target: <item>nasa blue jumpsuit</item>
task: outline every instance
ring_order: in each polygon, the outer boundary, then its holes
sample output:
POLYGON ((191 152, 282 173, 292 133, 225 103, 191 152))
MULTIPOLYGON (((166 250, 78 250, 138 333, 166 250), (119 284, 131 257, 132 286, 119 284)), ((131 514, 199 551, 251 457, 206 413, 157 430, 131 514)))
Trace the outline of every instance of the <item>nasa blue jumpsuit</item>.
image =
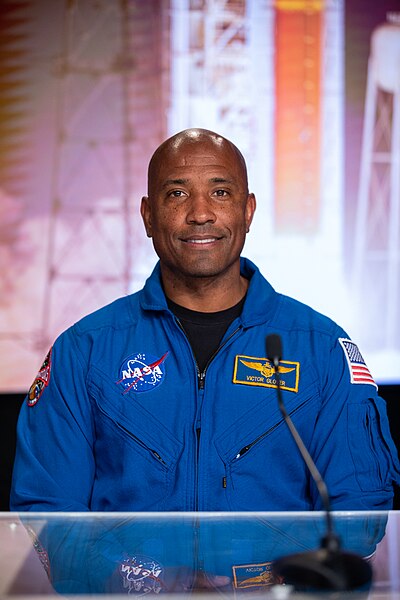
POLYGON ((141 291, 120 299, 77 322, 56 340, 35 380, 21 410, 10 509, 21 511, 294 511, 321 509, 321 501, 279 410, 274 372, 266 357, 265 340, 270 332, 282 336, 283 358, 280 368, 284 403, 328 487, 334 510, 388 509, 392 506, 393 482, 400 482, 398 457, 390 434, 386 409, 357 346, 337 324, 306 306, 273 290, 253 263, 241 258, 241 272, 250 282, 242 314, 230 326, 204 372, 200 373, 187 338, 177 319, 168 308, 157 265, 141 291))

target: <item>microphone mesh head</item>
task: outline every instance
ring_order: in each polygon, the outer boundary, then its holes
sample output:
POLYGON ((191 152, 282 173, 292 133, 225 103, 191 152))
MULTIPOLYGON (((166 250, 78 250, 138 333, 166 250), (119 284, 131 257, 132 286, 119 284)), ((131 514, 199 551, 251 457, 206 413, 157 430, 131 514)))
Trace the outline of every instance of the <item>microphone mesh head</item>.
POLYGON ((282 358, 282 344, 281 337, 277 334, 269 334, 266 338, 266 345, 267 357, 271 362, 275 363, 276 360, 280 361, 282 358))

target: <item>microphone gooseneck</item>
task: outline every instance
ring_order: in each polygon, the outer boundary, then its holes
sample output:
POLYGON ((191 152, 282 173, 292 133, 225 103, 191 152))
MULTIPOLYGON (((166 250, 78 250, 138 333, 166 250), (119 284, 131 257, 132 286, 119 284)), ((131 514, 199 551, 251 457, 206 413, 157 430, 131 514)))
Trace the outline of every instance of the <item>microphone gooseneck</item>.
POLYGON ((333 528, 330 499, 327 487, 318 469, 287 411, 282 396, 279 368, 282 357, 282 343, 279 334, 271 334, 266 337, 267 358, 274 366, 279 409, 286 423, 316 486, 325 510, 327 530, 321 541, 321 546, 319 550, 291 555, 275 561, 273 567, 275 574, 283 578, 285 582, 292 585, 299 591, 320 589, 318 590, 347 591, 358 589, 368 589, 372 580, 372 568, 361 556, 340 550, 340 541, 333 528))

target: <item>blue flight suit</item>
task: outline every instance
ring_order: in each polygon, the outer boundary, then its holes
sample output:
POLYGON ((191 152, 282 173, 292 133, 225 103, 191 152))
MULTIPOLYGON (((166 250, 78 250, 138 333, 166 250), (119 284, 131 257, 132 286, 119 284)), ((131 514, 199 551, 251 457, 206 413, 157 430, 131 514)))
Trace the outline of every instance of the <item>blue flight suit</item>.
POLYGON ((334 510, 388 509, 392 506, 393 482, 400 483, 399 463, 391 436, 385 406, 358 349, 338 325, 307 306, 276 292, 251 262, 241 258, 241 272, 250 282, 242 314, 230 325, 219 347, 203 373, 199 373, 189 342, 175 316, 168 309, 157 265, 141 291, 120 299, 77 322, 56 340, 30 391, 19 418, 17 448, 11 496, 11 509, 21 511, 297 511, 321 509, 321 500, 277 406, 275 375, 266 357, 265 340, 269 333, 278 333, 284 342, 281 375, 285 405, 328 487, 334 510))

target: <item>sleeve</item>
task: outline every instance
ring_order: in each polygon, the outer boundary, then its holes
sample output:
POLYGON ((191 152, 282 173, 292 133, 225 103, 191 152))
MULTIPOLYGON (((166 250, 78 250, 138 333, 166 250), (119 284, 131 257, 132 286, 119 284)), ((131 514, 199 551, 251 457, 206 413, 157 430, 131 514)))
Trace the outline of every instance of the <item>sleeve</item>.
POLYGON ((86 381, 87 368, 77 344, 73 327, 59 337, 48 354, 21 408, 17 428, 17 442, 11 490, 10 505, 12 511, 89 511, 91 492, 95 470, 93 451, 94 429, 91 405, 87 390, 86 381))
POLYGON ((107 520, 93 519, 79 519, 64 515, 48 519, 43 526, 43 522, 24 515, 22 520, 30 536, 55 592, 59 594, 95 594, 107 592, 106 586, 115 569, 119 557, 123 556, 123 552, 111 535, 107 535, 107 520), (104 558, 100 550, 105 546, 109 552, 104 558))
MULTIPOLYGON (((356 344, 340 330, 327 354, 328 360, 322 365, 320 374, 321 388, 321 410, 317 420, 312 443, 312 454, 326 483, 334 510, 385 510, 393 508, 393 484, 400 485, 400 470, 396 447, 391 437, 385 402, 378 394, 378 389, 356 344)), ((313 485, 312 492, 315 508, 321 508, 321 503, 313 485)), ((318 354, 323 355, 320 348, 318 354)))

